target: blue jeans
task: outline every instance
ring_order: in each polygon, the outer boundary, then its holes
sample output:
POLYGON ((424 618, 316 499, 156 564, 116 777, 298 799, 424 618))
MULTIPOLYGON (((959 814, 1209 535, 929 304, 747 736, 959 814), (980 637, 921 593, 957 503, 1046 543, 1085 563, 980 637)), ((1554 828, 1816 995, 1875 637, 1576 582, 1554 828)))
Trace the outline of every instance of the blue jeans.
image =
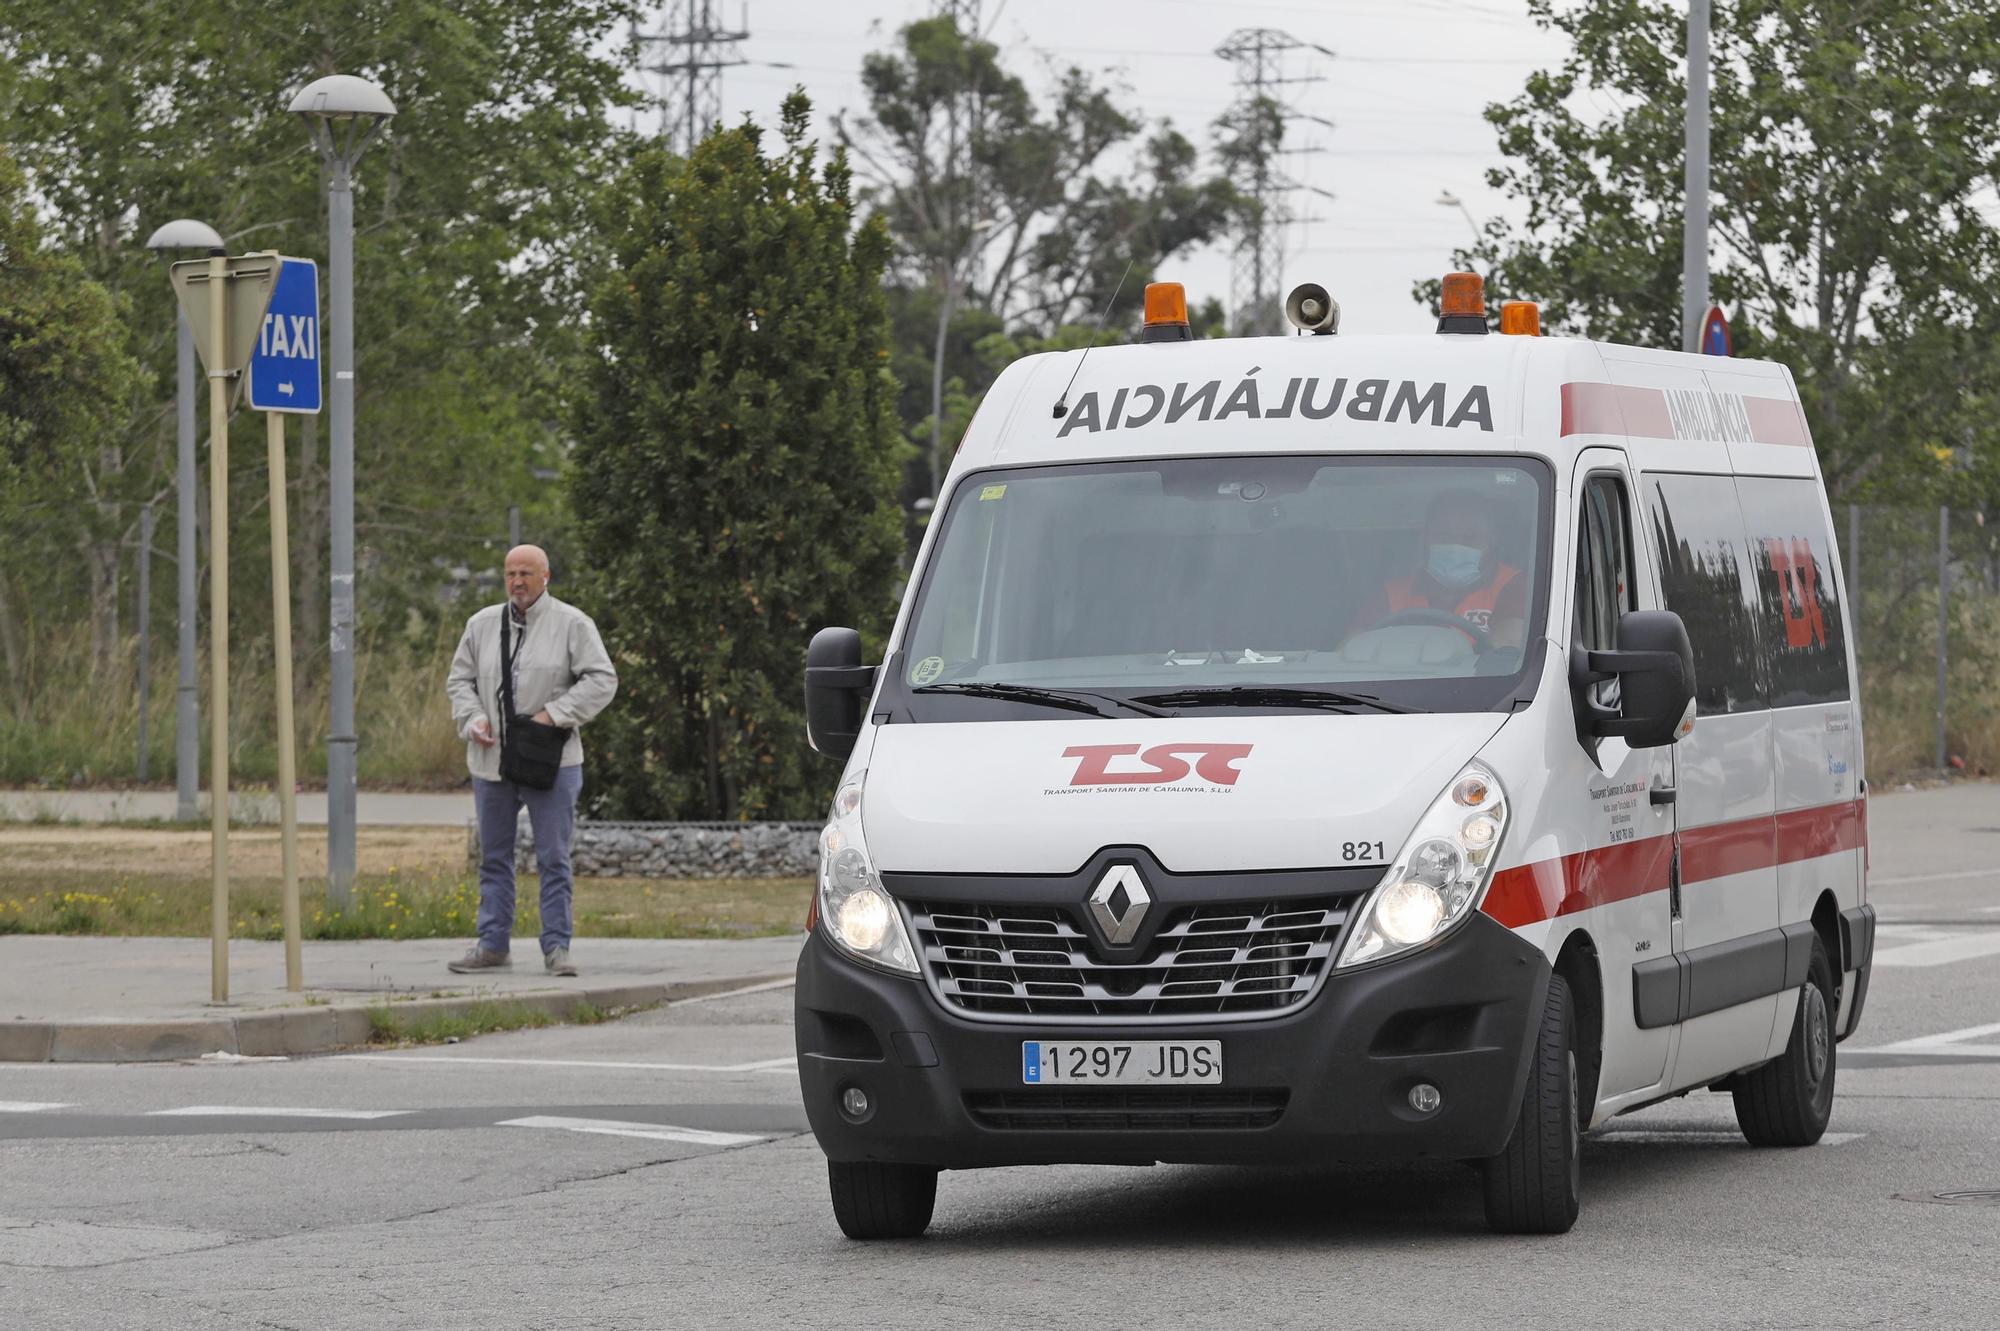
POLYGON ((513 782, 472 778, 482 851, 477 931, 480 947, 503 954, 509 953, 516 901, 514 859, 518 810, 528 808, 540 881, 541 946, 545 954, 572 941, 572 900, 571 843, 583 774, 581 765, 561 767, 554 788, 544 791, 523 787, 513 782))

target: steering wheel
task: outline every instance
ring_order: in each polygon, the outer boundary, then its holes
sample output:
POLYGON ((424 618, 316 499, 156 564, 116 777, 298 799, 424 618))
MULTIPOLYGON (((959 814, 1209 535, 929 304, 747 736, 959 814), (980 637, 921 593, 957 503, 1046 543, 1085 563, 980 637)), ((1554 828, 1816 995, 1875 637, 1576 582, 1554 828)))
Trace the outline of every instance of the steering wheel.
POLYGON ((1417 625, 1455 629, 1467 635, 1472 641, 1475 650, 1483 653, 1490 650, 1492 645, 1489 632, 1463 616, 1441 610, 1418 607, 1394 612, 1373 624, 1371 630, 1404 625, 1417 625))

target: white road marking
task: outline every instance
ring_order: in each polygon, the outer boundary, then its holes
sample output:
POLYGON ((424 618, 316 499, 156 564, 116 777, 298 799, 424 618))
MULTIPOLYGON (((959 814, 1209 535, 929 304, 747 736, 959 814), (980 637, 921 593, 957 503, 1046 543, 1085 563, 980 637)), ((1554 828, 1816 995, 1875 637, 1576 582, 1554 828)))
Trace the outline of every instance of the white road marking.
POLYGON ((765 982, 736 989, 677 1000, 667 1003, 666 1007, 677 1007, 716 1001, 733 997, 793 987, 796 979, 788 978, 765 982))
POLYGON ((0 1113, 33 1113, 57 1110, 71 1107, 70 1103, 54 1102, 0 1101, 0 1113))
POLYGON ((796 1058, 791 1056, 767 1060, 725 1065, 688 1063, 566 1059, 517 1058, 468 1056, 382 1054, 341 1055, 342 1060, 401 1064, 544 1067, 578 1069, 728 1073, 789 1073, 796 1068, 796 1058))
POLYGON ((1930 967, 2000 954, 2000 931, 1988 928, 1957 929, 1898 923, 1878 927, 1878 943, 1895 942, 1896 946, 1878 947, 1873 957, 1874 965, 1892 967, 1930 967))
POLYGON ((2000 871, 1988 869, 1945 872, 1892 878, 1869 878, 1870 886, 1893 886, 1994 877, 2000 879, 2000 871))
POLYGON ((1882 1046, 1847 1051, 1858 1054, 1916 1055, 1934 1057, 2000 1057, 2000 1044, 1985 1044, 1973 1043, 1984 1037, 2000 1033, 2000 1022, 1960 1029, 1898 1041, 1882 1046))
MULTIPOLYGON (((1696 1130, 1680 1131, 1645 1129, 1613 1129, 1593 1134, 1585 1140, 1622 1144, 1705 1146, 1718 1145, 1748 1146, 1740 1132, 1729 1130, 1696 1130)), ((1866 1133, 1850 1132, 1827 1132, 1822 1135, 1819 1144, 1825 1146, 1838 1146, 1863 1137, 1866 1133)))
POLYGON ((332 1119, 374 1120, 410 1114, 411 1110, 367 1110, 256 1106, 225 1106, 199 1105, 148 1112, 148 1116, 325 1118, 332 1119))
POLYGON ((552 1116, 533 1116, 500 1122, 497 1126, 555 1129, 598 1135, 610 1135, 720 1147, 747 1145, 769 1139, 764 1135, 728 1133, 658 1124, 552 1116))

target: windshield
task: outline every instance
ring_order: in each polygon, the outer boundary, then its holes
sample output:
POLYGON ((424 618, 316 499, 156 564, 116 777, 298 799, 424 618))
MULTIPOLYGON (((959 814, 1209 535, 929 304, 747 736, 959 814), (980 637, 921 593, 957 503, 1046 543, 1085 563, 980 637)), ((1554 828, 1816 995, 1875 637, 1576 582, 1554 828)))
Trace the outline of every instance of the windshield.
POLYGON ((1546 602, 1549 470, 1530 458, 1291 456, 1175 459, 983 471, 957 486, 932 552, 885 701, 915 720, 1189 713, 1194 708, 1470 711, 1506 706, 1523 688, 1546 602))

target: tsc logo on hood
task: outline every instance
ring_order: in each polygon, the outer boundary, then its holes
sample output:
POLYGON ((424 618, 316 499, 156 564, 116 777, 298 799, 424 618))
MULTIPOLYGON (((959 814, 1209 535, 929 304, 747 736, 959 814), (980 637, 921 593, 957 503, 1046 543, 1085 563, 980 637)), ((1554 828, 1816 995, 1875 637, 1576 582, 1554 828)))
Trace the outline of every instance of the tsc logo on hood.
POLYGON ((1187 780, 1192 772, 1199 782, 1211 787, 1233 787, 1240 774, 1235 765, 1253 750, 1249 743, 1167 743, 1144 748, 1135 743, 1070 746, 1062 756, 1078 760, 1068 787, 1148 787, 1167 786, 1187 780))
POLYGON ((1419 424, 1457 428, 1469 425, 1487 433, 1494 429, 1488 387, 1476 384, 1455 393, 1446 383, 1374 378, 1357 380, 1350 395, 1348 378, 1293 377, 1282 384, 1270 384, 1268 399, 1255 376, 1262 367, 1255 367, 1225 395, 1222 380, 1118 388, 1106 406, 1095 390, 1084 393, 1057 432, 1059 440, 1078 430, 1090 432, 1143 428, 1156 422, 1174 424, 1191 415, 1200 421, 1283 419, 1296 415, 1311 421, 1334 417, 1345 403, 1345 414, 1354 421, 1419 424))

